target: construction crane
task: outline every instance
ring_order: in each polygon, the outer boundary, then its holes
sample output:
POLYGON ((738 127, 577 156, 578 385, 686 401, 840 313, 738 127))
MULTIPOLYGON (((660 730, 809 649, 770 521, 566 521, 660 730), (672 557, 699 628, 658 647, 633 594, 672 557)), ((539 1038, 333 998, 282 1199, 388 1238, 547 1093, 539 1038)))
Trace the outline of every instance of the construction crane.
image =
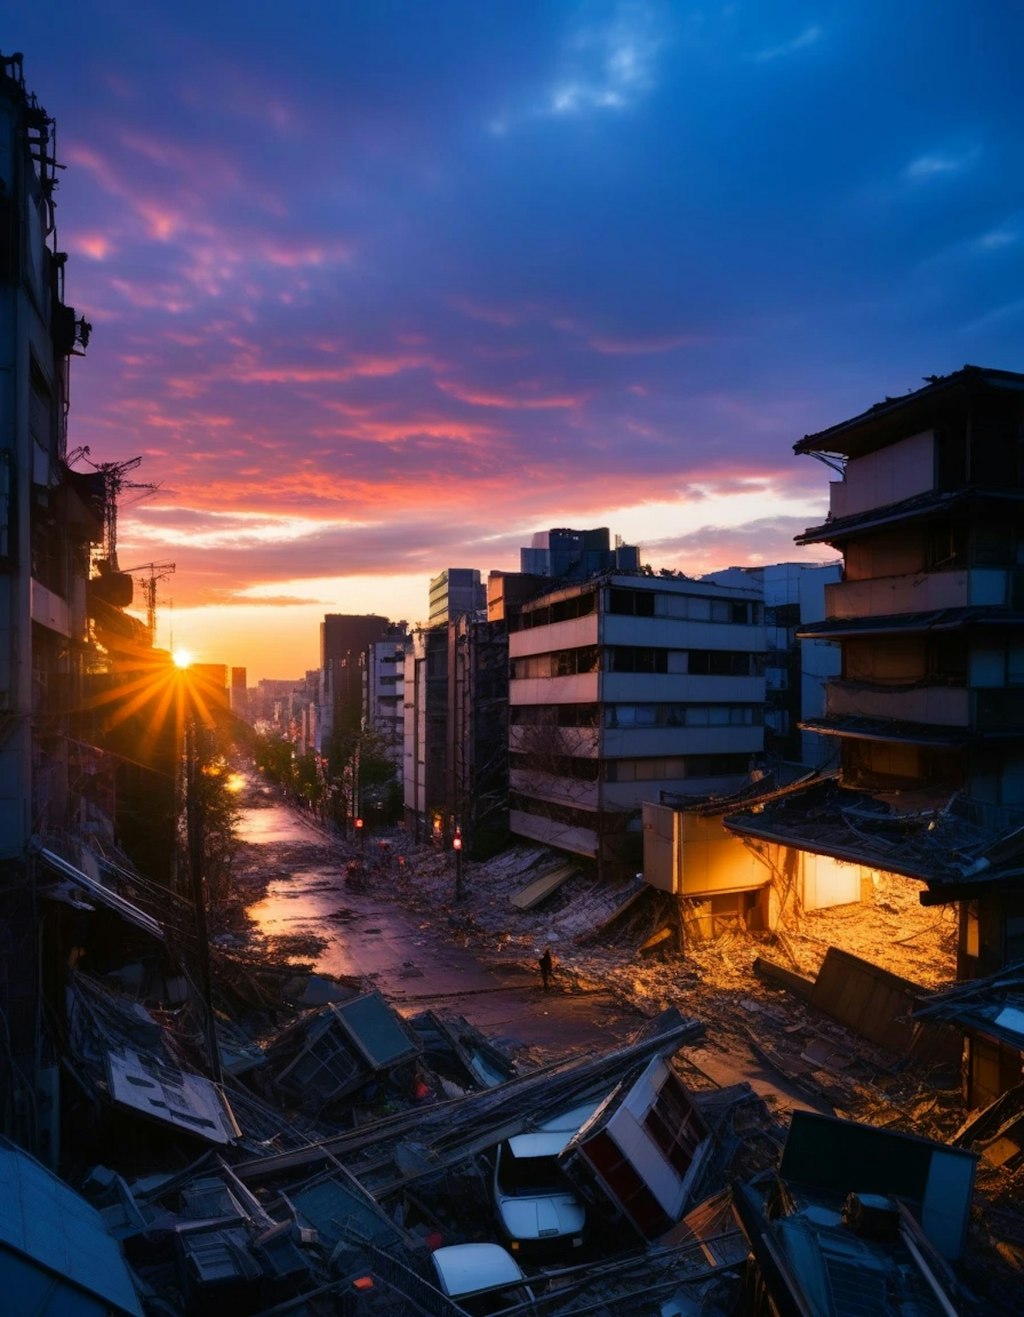
POLYGON ((72 455, 73 461, 83 456, 90 466, 102 475, 104 482, 104 537, 103 552, 112 572, 120 571, 117 561, 117 526, 118 504, 122 491, 126 489, 154 492, 159 488, 159 484, 133 482, 126 479, 127 474, 139 466, 144 459, 140 456, 121 462, 94 463, 88 457, 88 448, 83 448, 72 455))
POLYGON ((141 581, 146 601, 146 617, 150 646, 154 648, 156 637, 156 614, 157 582, 167 578, 176 571, 176 564, 172 562, 151 562, 126 569, 124 574, 138 577, 141 581))

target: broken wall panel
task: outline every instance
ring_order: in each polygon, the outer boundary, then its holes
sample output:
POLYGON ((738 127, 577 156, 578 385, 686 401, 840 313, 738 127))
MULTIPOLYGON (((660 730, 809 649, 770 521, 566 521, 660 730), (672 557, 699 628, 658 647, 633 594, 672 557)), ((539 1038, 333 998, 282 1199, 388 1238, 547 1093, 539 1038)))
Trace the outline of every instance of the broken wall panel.
POLYGON ((924 988, 836 947, 829 947, 809 999, 813 1006, 843 1023, 874 1043, 902 1056, 912 1053, 935 1061, 960 1062, 960 1043, 952 1030, 924 1030, 911 1019, 911 1014, 924 995, 924 988))

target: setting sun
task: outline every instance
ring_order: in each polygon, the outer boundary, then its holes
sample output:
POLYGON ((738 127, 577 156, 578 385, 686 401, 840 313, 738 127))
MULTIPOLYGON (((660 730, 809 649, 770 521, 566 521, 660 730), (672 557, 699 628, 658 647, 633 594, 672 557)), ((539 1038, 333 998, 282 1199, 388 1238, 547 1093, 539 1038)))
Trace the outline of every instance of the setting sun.
POLYGON ((193 663, 193 654, 189 651, 185 649, 176 649, 173 654, 173 661, 176 667, 183 669, 188 668, 193 663))

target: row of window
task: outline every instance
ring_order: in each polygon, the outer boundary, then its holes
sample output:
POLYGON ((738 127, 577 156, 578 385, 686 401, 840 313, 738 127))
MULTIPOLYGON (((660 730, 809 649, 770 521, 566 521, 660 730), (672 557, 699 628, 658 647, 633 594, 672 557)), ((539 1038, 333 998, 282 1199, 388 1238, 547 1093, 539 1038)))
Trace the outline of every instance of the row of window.
POLYGON ((596 672, 599 668, 599 650, 597 646, 587 646, 512 660, 510 666, 511 679, 546 678, 568 676, 596 672))
MULTIPOLYGON (((639 616, 676 618, 737 624, 756 624, 762 621, 762 605, 756 601, 738 601, 704 596, 615 587, 608 591, 608 611, 613 614, 639 616)), ((597 597, 594 589, 510 615, 509 626, 511 631, 525 630, 587 615, 596 611, 597 597)))
POLYGON ((737 704, 630 703, 606 705, 604 709, 604 727, 611 729, 676 727, 695 727, 760 726, 763 720, 763 706, 755 704, 737 704))
POLYGON ((672 618, 748 625, 762 620, 762 605, 756 601, 737 601, 700 596, 621 588, 612 588, 609 592, 608 611, 613 614, 672 618))
POLYGON ((511 725, 541 727, 585 727, 596 728, 599 723, 599 706, 593 702, 579 704, 555 705, 550 704, 540 705, 513 706, 508 713, 511 725))
MULTIPOLYGON (((626 728, 757 726, 762 725, 764 710, 761 704, 695 704, 663 703, 624 703, 603 705, 603 725, 607 728, 619 729, 626 728)), ((563 728, 596 728, 602 720, 602 709, 593 703, 561 705, 513 706, 510 712, 510 722, 513 726, 563 728)))
POLYGON ((509 630, 513 632, 573 619, 593 613, 596 607, 596 591, 592 589, 524 612, 511 611, 508 620, 509 630))
MULTIPOLYGON (((608 672, 727 676, 756 676, 764 673, 765 655, 758 653, 706 650, 676 650, 658 647, 610 646, 604 650, 604 670, 608 672)), ((601 650, 596 646, 584 646, 516 659, 511 662, 511 676, 514 680, 568 676, 596 672, 601 669, 601 650)))

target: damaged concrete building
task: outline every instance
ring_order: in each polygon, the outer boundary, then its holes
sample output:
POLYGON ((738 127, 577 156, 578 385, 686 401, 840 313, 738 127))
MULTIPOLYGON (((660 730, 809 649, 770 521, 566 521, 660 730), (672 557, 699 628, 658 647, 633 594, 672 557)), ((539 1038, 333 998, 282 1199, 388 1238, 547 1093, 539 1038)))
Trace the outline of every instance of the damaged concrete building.
POLYGON ((727 816, 726 825, 762 855, 778 875, 794 874, 811 854, 849 871, 851 893, 861 885, 866 895, 882 871, 918 881, 923 905, 956 904, 959 909, 958 978, 989 974, 1024 954, 1024 375, 967 366, 906 396, 885 401, 795 445, 797 453, 815 456, 833 472, 828 519, 797 537, 800 544, 828 544, 843 552, 843 579, 827 587, 825 620, 803 628, 802 635, 832 641, 842 648, 842 675, 827 683, 825 712, 804 726, 836 740, 840 751, 839 776, 785 791, 727 816))

